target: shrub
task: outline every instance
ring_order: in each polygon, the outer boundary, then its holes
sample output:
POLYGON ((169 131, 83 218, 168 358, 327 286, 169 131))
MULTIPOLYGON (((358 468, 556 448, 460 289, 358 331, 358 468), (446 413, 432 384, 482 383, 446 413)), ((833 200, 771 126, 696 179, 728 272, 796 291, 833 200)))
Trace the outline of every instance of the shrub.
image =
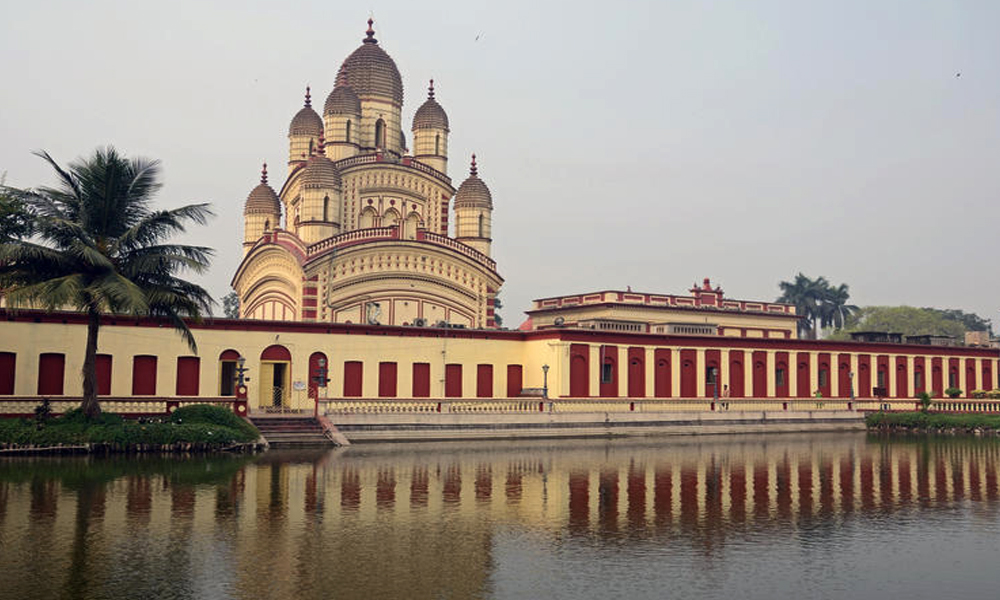
POLYGON ((225 407, 203 404, 180 407, 170 415, 170 422, 178 424, 209 424, 229 428, 255 437, 260 434, 252 425, 238 416, 229 409, 225 407))
POLYGON ((973 390, 970 394, 973 399, 985 399, 987 392, 984 390, 973 390))
POLYGON ((932 402, 932 395, 925 391, 917 395, 920 402, 922 412, 926 413, 930 407, 932 402))
POLYGON ((1000 390, 993 390, 986 392, 986 398, 989 399, 1000 399, 1000 390))
POLYGON ((956 387, 950 387, 945 390, 945 394, 950 398, 957 398, 962 395, 962 390, 956 387))

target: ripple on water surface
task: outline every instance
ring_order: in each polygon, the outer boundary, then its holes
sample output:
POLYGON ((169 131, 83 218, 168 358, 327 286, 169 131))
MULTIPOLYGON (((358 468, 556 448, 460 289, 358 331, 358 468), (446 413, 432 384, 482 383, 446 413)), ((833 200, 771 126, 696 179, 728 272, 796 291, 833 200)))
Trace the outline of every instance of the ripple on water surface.
POLYGON ((268 453, 260 456, 175 459, 0 459, 0 598, 378 598, 887 598, 998 597, 1000 553, 1000 445, 996 440, 922 439, 876 440, 852 433, 613 441, 501 442, 359 446, 333 451, 268 453))

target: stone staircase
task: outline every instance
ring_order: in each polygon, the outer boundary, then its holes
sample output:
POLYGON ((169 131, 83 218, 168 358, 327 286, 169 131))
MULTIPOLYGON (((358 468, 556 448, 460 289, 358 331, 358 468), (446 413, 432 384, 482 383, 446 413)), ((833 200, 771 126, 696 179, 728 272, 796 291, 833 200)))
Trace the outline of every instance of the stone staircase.
POLYGON ((298 447, 333 446, 337 444, 326 435, 322 425, 318 420, 312 417, 297 417, 255 416, 250 418, 271 447, 298 447))

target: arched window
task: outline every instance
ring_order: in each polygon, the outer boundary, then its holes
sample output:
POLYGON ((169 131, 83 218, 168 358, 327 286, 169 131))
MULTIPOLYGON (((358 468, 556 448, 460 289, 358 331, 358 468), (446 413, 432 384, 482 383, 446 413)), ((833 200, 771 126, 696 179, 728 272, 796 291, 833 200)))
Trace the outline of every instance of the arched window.
POLYGON ((269 220, 265 220, 264 227, 264 231, 266 232, 270 230, 270 222, 269 220))
POLYGON ((352 142, 351 141, 351 121, 347 119, 346 124, 345 141, 348 143, 352 142))
POLYGON ((360 228, 364 229, 374 227, 375 214, 376 214, 374 209, 370 207, 366 207, 361 213, 360 220, 360 228))
POLYGON ((434 155, 440 155, 440 134, 436 134, 435 137, 434 155))
POLYGON ((398 212, 393 209, 389 209, 384 215, 382 221, 382 227, 388 227, 393 226, 397 224, 400 218, 398 212))
POLYGON ((322 217, 323 221, 329 221, 329 196, 325 194, 323 201, 323 208, 322 217))
POLYGON ((375 144, 377 148, 381 148, 385 147, 385 123, 381 118, 376 121, 375 126, 375 144))
POLYGON ((314 150, 314 141, 311 139, 310 138, 309 145, 309 155, 312 155, 314 150))
POLYGON ((485 235, 484 220, 484 214, 480 213, 478 217, 478 237, 483 238, 488 237, 485 235))

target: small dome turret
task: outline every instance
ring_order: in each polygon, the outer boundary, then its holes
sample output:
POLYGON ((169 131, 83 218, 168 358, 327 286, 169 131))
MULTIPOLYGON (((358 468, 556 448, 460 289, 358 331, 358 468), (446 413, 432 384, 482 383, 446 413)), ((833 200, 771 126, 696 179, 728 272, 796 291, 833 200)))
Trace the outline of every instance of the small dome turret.
POLYGON ((455 208, 474 207, 493 208, 491 193, 486 185, 478 176, 478 171, 475 154, 473 154, 470 170, 470 175, 460 186, 456 194, 454 204, 455 208))
POLYGON ((266 214, 271 215, 276 214, 280 215, 281 205, 276 193, 268 183, 267 178, 267 166, 264 162, 262 169, 261 182, 250 192, 245 203, 244 214, 266 214))
POLYGON ((322 134, 323 130, 323 123, 320 117, 311 106, 311 98, 310 89, 307 85, 304 107, 298 111, 291 121, 289 128, 289 136, 305 135, 312 136, 318 136, 322 134))
POLYGON ((308 159, 302 173, 300 182, 303 189, 341 189, 341 176, 339 171, 332 161, 325 155, 325 140, 321 137, 316 152, 308 159))
POLYGON ((328 96, 324 106, 324 115, 349 115, 356 116, 361 114, 361 106, 359 97, 349 85, 343 84, 337 84, 328 96))
POLYGON ((441 129, 446 132, 449 131, 449 123, 447 115, 442 106, 435 100, 434 82, 433 78, 430 82, 428 98, 418 109, 414 115, 412 127, 414 131, 421 129, 441 129))

